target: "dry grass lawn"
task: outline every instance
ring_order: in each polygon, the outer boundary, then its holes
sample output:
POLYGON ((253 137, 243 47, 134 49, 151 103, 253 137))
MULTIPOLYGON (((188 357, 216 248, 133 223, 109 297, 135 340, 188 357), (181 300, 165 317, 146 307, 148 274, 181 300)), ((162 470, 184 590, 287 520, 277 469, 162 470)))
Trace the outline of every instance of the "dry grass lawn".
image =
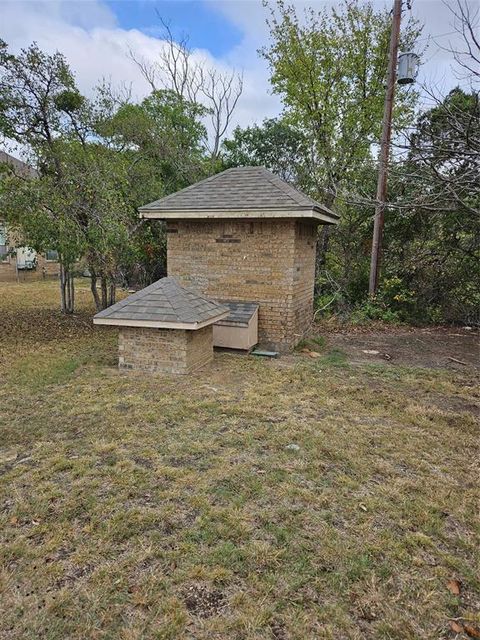
POLYGON ((90 295, 85 282, 78 285, 79 315, 63 319, 56 310, 57 295, 55 283, 0 284, 1 553, 0 638, 5 639, 219 639, 426 639, 479 637, 480 621, 478 380, 475 369, 466 367, 461 371, 351 362, 345 353, 326 342, 318 359, 297 355, 269 361, 218 353, 213 366, 192 377, 149 376, 116 371, 116 332, 91 326, 90 295))

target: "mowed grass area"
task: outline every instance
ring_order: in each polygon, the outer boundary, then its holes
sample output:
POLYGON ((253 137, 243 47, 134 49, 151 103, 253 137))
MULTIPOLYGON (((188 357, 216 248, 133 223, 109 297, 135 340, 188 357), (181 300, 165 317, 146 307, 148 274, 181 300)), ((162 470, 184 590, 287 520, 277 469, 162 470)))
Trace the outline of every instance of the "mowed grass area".
POLYGON ((89 285, 81 282, 77 291, 80 313, 72 319, 59 316, 56 283, 0 284, 1 560, 0 631, 1 639, 263 639, 464 638, 480 627, 478 378, 473 368, 464 372, 352 364, 343 353, 319 342, 320 358, 297 355, 270 361, 218 353, 213 365, 190 377, 150 376, 116 371, 116 331, 92 327, 89 285))

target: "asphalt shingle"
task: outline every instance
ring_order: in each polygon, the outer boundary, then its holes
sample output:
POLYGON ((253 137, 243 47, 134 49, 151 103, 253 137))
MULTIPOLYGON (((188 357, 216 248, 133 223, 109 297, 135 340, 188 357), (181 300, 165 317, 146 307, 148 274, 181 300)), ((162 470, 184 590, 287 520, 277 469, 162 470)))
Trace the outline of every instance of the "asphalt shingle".
POLYGON ((208 299, 180 286, 174 277, 165 277, 95 315, 94 324, 119 324, 127 326, 129 321, 136 323, 142 322, 151 323, 157 323, 158 328, 167 328, 171 325, 192 325, 191 329, 195 329, 197 325, 204 326, 226 316, 229 311, 228 307, 208 299))
POLYGON ((318 203, 263 167, 254 166, 250 167, 237 167, 229 169, 151 203, 139 208, 140 213, 151 213, 198 212, 198 217, 202 216, 202 211, 247 211, 251 210, 299 212, 315 211, 335 218, 339 217, 323 205, 318 203))
POLYGON ((259 309, 259 304, 254 302, 234 301, 227 301, 223 300, 222 304, 228 307, 230 313, 227 317, 218 321, 217 324, 227 326, 247 326, 254 313, 259 309))

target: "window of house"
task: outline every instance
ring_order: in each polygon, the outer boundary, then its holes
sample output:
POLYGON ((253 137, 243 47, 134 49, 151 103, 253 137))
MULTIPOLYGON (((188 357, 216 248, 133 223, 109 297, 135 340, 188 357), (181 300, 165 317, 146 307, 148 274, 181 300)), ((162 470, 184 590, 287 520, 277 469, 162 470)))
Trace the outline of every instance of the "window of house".
POLYGON ((7 243, 6 230, 4 225, 0 223, 0 262, 8 261, 9 256, 8 255, 8 247, 7 243))
POLYGON ((45 257, 47 261, 58 261, 58 251, 54 250, 47 250, 45 254, 45 257))

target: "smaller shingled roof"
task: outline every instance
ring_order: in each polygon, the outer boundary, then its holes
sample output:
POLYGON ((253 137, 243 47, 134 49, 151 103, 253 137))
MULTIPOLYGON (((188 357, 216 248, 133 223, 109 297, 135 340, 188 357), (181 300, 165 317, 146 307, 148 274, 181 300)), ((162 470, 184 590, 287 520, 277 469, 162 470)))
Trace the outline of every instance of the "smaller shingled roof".
POLYGON ((229 315, 225 318, 217 321, 217 324, 224 326, 238 326, 247 327, 249 322, 253 316, 259 309, 259 303, 240 301, 228 301, 222 300, 221 303, 229 308, 229 315))
POLYGON ((236 218, 273 217, 271 218, 310 218, 326 223, 336 223, 339 216, 324 205, 317 202, 265 168, 260 166, 248 166, 231 168, 139 208, 140 215, 145 218, 160 219, 236 218))
POLYGON ((230 313, 228 307, 208 299, 180 286, 174 277, 165 277, 95 315, 93 320, 95 324, 141 327, 196 330, 213 323, 225 317, 230 313))

